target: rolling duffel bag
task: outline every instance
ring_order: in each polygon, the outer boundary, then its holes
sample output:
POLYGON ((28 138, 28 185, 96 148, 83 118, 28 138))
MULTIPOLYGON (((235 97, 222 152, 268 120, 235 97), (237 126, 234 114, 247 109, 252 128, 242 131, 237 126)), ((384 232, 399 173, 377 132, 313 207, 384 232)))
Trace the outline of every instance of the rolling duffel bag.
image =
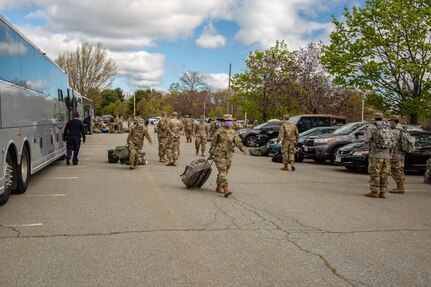
POLYGON ((186 186, 186 188, 190 188, 197 187, 199 188, 206 182, 210 175, 212 170, 211 168, 212 162, 211 163, 207 160, 202 158, 198 158, 200 159, 193 160, 190 164, 186 166, 185 171, 180 175, 183 182, 186 186))
POLYGON ((117 163, 119 161, 119 157, 115 154, 114 155, 114 151, 115 150, 111 149, 109 150, 108 151, 108 162, 111 163, 117 163))
POLYGON ((127 145, 125 146, 118 146, 114 148, 114 153, 119 159, 124 161, 129 159, 129 150, 127 145))

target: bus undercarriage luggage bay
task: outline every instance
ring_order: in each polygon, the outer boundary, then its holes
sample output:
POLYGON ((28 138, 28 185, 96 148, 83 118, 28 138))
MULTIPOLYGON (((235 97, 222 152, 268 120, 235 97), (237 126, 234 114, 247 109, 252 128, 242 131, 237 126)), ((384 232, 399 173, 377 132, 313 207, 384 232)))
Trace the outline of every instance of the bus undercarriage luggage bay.
POLYGON ((64 127, 72 112, 81 109, 82 100, 79 95, 68 88, 68 79, 66 73, 51 60, 5 19, 0 15, 0 171, 0 205, 5 204, 11 193, 24 193, 29 183, 30 175, 35 173, 61 157, 65 154, 66 145, 62 140, 64 127))

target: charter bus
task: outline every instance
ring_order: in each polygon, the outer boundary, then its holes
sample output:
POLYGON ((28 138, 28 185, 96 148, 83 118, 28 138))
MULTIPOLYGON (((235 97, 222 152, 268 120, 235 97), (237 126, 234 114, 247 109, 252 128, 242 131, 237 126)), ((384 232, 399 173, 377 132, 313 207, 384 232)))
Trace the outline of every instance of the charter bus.
POLYGON ((79 111, 82 101, 81 97, 68 88, 68 78, 66 73, 2 16, 0 15, 0 167, 0 205, 5 204, 11 193, 24 193, 29 183, 30 176, 65 155, 66 145, 62 138, 65 124, 75 110, 79 111))

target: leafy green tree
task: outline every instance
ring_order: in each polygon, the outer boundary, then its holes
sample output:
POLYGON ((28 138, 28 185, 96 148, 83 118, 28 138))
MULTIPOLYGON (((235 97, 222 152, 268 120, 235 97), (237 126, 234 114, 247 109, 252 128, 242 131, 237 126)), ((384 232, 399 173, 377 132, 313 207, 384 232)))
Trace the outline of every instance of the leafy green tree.
POLYGON ((327 65, 328 71, 335 76, 335 83, 356 87, 371 94, 369 102, 379 108, 386 109, 405 115, 409 115, 411 123, 418 123, 418 116, 424 116, 427 112, 426 108, 430 106, 431 70, 431 0, 367 0, 365 8, 352 8, 351 12, 346 9, 344 15, 346 20, 344 24, 334 18, 335 31, 331 33, 331 44, 324 49, 324 54, 321 59, 323 63, 327 65))
POLYGON ((99 104, 96 108, 102 110, 107 106, 113 103, 122 102, 124 99, 123 91, 119 88, 114 89, 116 90, 109 89, 103 90, 100 94, 99 104))
POLYGON ((232 84, 232 88, 235 94, 230 101, 243 107, 245 112, 250 113, 257 111, 261 116, 264 121, 271 117, 281 114, 292 108, 294 103, 288 97, 297 91, 296 75, 294 72, 296 68, 295 53, 287 51, 287 45, 282 41, 277 41, 275 46, 263 51, 259 51, 251 52, 245 62, 246 66, 245 72, 233 75, 232 84))

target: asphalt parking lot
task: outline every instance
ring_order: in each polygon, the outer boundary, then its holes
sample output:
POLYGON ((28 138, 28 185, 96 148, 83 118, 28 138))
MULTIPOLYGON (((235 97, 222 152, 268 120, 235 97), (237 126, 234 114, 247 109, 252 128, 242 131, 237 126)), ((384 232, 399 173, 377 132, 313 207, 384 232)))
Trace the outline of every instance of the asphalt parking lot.
MULTIPOLYGON (((272 163, 269 157, 244 156, 238 151, 234 153, 233 165, 228 176, 233 195, 227 199, 215 192, 216 168, 201 190, 185 188, 179 177, 188 162, 196 158, 193 143, 181 142, 181 154, 177 167, 168 167, 158 162, 157 145, 144 145, 149 164, 132 171, 125 165, 107 163, 107 149, 125 144, 127 134, 93 134, 82 147, 79 166, 67 166, 60 160, 33 176, 26 194, 12 196, 5 206, 0 207, 0 267, 2 271, 0 286, 260 286, 431 286, 431 186, 424 184, 422 175, 409 173, 406 177, 406 193, 402 195, 389 195, 387 199, 373 199, 362 196, 368 189, 368 175, 363 172, 349 172, 343 167, 315 163, 307 160, 298 164, 295 172, 280 171, 281 164, 272 163)), ((153 140, 157 143, 156 135, 151 133, 153 140)))

